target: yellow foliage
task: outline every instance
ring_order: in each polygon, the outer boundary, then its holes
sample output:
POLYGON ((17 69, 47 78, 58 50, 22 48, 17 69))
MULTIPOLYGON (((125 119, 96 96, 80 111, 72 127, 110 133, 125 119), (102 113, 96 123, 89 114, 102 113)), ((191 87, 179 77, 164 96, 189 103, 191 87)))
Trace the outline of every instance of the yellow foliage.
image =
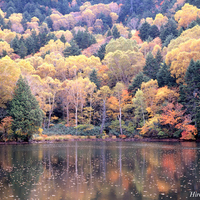
POLYGON ((11 27, 12 31, 19 32, 17 33, 21 33, 25 30, 24 29, 21 23, 22 19, 23 18, 22 13, 14 13, 10 15, 9 19, 11 23, 11 27))
POLYGON ((44 45, 46 46, 40 48, 40 52, 43 54, 44 54, 49 51, 52 52, 58 52, 62 53, 64 49, 68 46, 70 46, 70 44, 68 43, 65 44, 58 39, 59 40, 53 41, 55 40, 50 40, 47 45, 44 45))
POLYGON ((140 134, 143 135, 148 134, 148 133, 150 130, 153 131, 157 129, 159 124, 160 115, 156 115, 152 118, 151 118, 147 121, 146 122, 142 128, 141 129, 140 134))
POLYGON ((114 26, 115 25, 120 33, 120 35, 126 38, 128 38, 129 30, 128 32, 128 27, 126 27, 121 23, 117 23, 112 26, 114 26))
POLYGON ((19 61, 18 64, 19 67, 21 71, 21 74, 25 76, 28 75, 29 75, 35 72, 35 69, 34 68, 29 61, 23 60, 17 60, 19 61))
POLYGON ((2 56, 3 55, 3 51, 6 51, 8 55, 10 55, 15 51, 10 47, 10 43, 9 45, 6 41, 0 41, 0 55, 2 56))
POLYGON ((156 94, 155 99, 157 105, 161 105, 166 102, 172 102, 177 100, 179 96, 179 93, 175 91, 170 89, 166 86, 163 87, 158 89, 156 94))
POLYGON ((168 22, 168 18, 165 16, 164 16, 160 13, 158 14, 157 14, 153 23, 153 24, 157 26, 160 31, 161 26, 163 25, 163 26, 168 22))
POLYGON ((2 30, 4 31, 0 30, 0 38, 4 40, 8 43, 9 43, 15 38, 16 34, 16 32, 12 32, 12 31, 8 29, 7 29, 2 30))
POLYGON ((55 31, 54 33, 57 38, 60 39, 62 35, 64 35, 67 42, 68 41, 69 43, 69 40, 70 42, 73 37, 73 33, 72 35, 71 31, 67 30, 66 31, 62 30, 58 30, 60 31, 55 31))
POLYGON ((196 40, 197 39, 190 39, 185 42, 181 43, 180 43, 178 47, 174 49, 167 53, 166 58, 166 64, 171 65, 170 70, 172 75, 177 78, 177 83, 183 83, 184 81, 184 77, 190 62, 193 57, 194 62, 200 59, 200 39, 196 40))
POLYGON ((179 26, 177 27, 180 28, 182 27, 187 28, 188 26, 191 22, 196 20, 198 16, 199 18, 200 16, 200 9, 199 9, 195 6, 191 5, 188 3, 186 3, 182 8, 181 10, 178 10, 174 16, 175 20, 177 21, 179 26))
POLYGON ((118 19, 118 15, 116 13, 112 12, 111 11, 110 16, 112 19, 112 23, 114 24, 117 20, 118 19))
POLYGON ((146 22, 150 24, 151 25, 153 25, 154 21, 152 18, 148 17, 146 18, 146 22))
POLYGON ((8 101, 12 99, 13 91, 14 93, 14 88, 19 77, 21 73, 20 69, 16 63, 7 56, 6 56, 1 59, 0 60, 0 95, 0 107, 6 107, 5 105, 8 101))
POLYGON ((3 19, 5 17, 5 13, 0 9, 0 14, 3 19))
POLYGON ((38 130, 39 137, 40 136, 42 136, 43 129, 40 127, 38 130))

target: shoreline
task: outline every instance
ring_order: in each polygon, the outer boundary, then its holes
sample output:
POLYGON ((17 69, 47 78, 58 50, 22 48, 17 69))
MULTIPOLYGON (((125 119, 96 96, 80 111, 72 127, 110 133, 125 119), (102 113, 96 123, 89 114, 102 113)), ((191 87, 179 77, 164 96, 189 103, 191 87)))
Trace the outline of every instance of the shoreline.
POLYGON ((14 141, 8 142, 0 142, 0 145, 17 145, 34 144, 44 144, 53 143, 64 142, 85 141, 94 142, 98 141, 111 142, 122 142, 120 141, 127 142, 169 142, 167 143, 174 142, 200 142, 200 139, 196 140, 190 140, 172 139, 165 139, 147 138, 140 139, 132 138, 128 138, 124 139, 118 138, 114 139, 110 138, 102 139, 98 138, 94 139, 83 139, 77 138, 79 139, 66 139, 62 140, 57 139, 53 140, 32 140, 28 142, 24 142, 18 141, 19 142, 14 141))

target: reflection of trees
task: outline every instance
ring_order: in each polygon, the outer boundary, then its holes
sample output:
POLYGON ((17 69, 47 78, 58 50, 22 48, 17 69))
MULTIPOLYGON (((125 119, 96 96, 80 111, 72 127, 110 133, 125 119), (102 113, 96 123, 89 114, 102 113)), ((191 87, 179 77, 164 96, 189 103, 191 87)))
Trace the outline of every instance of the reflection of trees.
MULTIPOLYGON (((183 143, 177 144, 175 149, 173 145, 159 145, 152 143, 141 145, 121 142, 119 143, 100 142, 102 143, 88 142, 71 142, 69 143, 47 144, 35 146, 22 147, 18 146, 1 147, 0 164, 0 177, 3 182, 4 190, 7 196, 11 194, 23 199, 25 194, 26 198, 33 199, 41 197, 45 199, 69 199, 157 199, 171 197, 174 199, 185 198, 189 193, 188 188, 196 192, 200 187, 198 182, 199 178, 199 154, 197 154, 196 143, 183 143), (9 188, 9 184, 14 185, 9 188), (15 190, 11 189, 15 187, 15 190)), ((0 199, 4 198, 0 194, 0 199)))
MULTIPOLYGON (((21 151, 22 147, 18 146, 9 146, 2 149, 4 149, 1 155, 1 169, 0 174, 3 174, 6 181, 4 184, 7 189, 10 190, 14 188, 12 193, 8 193, 7 197, 11 196, 15 197, 17 196, 21 199, 25 199, 25 197, 30 195, 31 191, 34 187, 34 184, 38 182, 42 169, 42 165, 40 161, 37 158, 38 155, 33 152, 35 151, 21 151)), ((6 198, 6 195, 1 193, 2 197, 0 194, 0 199, 2 199, 6 198)), ((24 149, 28 147, 24 146, 24 149)))

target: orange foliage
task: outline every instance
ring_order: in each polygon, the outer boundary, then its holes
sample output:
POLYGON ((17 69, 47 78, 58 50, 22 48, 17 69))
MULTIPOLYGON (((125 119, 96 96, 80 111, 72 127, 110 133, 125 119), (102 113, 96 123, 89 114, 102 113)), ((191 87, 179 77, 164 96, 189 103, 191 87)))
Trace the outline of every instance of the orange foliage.
POLYGON ((3 136, 6 137, 12 132, 11 128, 13 119, 12 118, 11 116, 7 116, 9 117, 5 117, 1 122, 0 127, 0 131, 3 132, 3 136))
POLYGON ((135 40, 137 43, 138 44, 142 44, 143 43, 141 39, 138 34, 139 34, 139 31, 134 31, 136 32, 132 35, 131 40, 135 40))
POLYGON ((193 136, 197 135, 197 129, 194 125, 188 124, 191 123, 191 117, 188 115, 187 114, 184 118, 184 119, 183 123, 180 123, 176 125, 176 128, 183 130, 182 135, 183 136, 179 139, 188 140, 195 140, 195 137, 193 136))
POLYGON ((176 128, 182 130, 183 130, 181 139, 188 140, 195 140, 195 137, 193 137, 197 134, 197 130, 195 126, 190 124, 191 123, 191 119, 190 115, 185 115, 184 117, 184 114, 186 110, 182 110, 183 105, 177 103, 174 105, 173 103, 169 103, 168 105, 163 108, 163 112, 160 119, 160 123, 163 125, 169 124, 171 126, 169 127, 176 128))
POLYGON ((168 103, 167 106, 163 107, 163 112, 160 119, 160 123, 163 125, 169 124, 170 125, 173 127, 174 127, 181 121, 182 121, 183 114, 185 113, 185 110, 182 110, 183 105, 182 105, 178 103, 174 104, 175 103, 168 103))

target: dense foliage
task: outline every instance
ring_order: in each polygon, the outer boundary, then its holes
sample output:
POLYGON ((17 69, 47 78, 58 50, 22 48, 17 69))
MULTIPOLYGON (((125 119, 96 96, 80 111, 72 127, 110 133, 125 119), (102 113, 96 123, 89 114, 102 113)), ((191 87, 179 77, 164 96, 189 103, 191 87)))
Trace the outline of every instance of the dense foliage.
POLYGON ((102 3, 96 0, 89 1, 69 0, 60 0, 56 1, 50 0, 31 1, 25 0, 7 0, 0 3, 0 75, 0 134, 2 141, 14 137, 18 138, 20 134, 22 139, 29 140, 32 134, 38 131, 50 134, 51 130, 60 130, 60 134, 100 135, 104 134, 113 135, 125 135, 131 137, 145 137, 195 139, 200 135, 199 83, 200 37, 200 2, 185 0, 137 0, 113 1, 107 0, 102 3), (26 98, 18 95, 19 91, 25 90, 26 98), (41 120, 41 110, 44 114, 41 120), (32 113, 34 108, 37 113, 32 113))
POLYGON ((12 124, 12 128, 14 132, 14 136, 16 140, 21 137, 23 140, 28 141, 31 137, 38 129, 41 125, 42 123, 43 115, 42 111, 39 107, 39 105, 34 95, 31 94, 31 91, 28 85, 27 81, 20 76, 20 77, 16 84, 16 89, 15 89, 13 98, 10 103, 9 108, 9 114, 12 118, 13 120, 12 124))

